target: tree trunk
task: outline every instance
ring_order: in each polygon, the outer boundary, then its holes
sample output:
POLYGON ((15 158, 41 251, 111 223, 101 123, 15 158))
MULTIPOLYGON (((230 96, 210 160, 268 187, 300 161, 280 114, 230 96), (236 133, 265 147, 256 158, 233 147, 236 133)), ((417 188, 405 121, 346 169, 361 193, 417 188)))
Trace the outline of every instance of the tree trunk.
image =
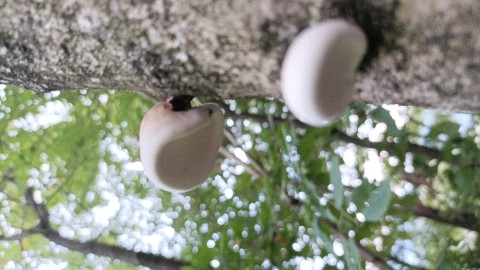
POLYGON ((309 25, 329 17, 342 17, 354 21, 363 28, 369 38, 369 51, 357 77, 354 101, 377 104, 390 103, 433 107, 450 110, 480 112, 480 6, 477 0, 309 0, 287 1, 260 0, 242 1, 223 0, 187 1, 157 0, 130 1, 108 0, 33 1, 21 0, 1 0, 0 5, 0 83, 19 85, 40 93, 55 90, 78 89, 109 89, 138 91, 159 99, 172 95, 185 94, 216 96, 223 98, 257 96, 280 98, 279 72, 284 53, 292 38, 309 25))

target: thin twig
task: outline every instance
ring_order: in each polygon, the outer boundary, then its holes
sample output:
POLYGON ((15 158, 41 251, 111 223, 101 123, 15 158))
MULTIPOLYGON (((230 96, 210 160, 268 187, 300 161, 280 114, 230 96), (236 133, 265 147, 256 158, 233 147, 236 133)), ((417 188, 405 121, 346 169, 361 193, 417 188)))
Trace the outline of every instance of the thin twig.
POLYGON ((248 154, 245 150, 243 150, 240 144, 237 139, 233 133, 226 129, 224 129, 224 133, 227 138, 233 146, 238 148, 242 150, 245 155, 249 160, 255 168, 257 172, 258 172, 260 176, 265 176, 266 174, 259 162, 248 154))
MULTIPOLYGON (((370 148, 378 150, 382 150, 389 151, 398 147, 400 143, 391 142, 387 142, 377 143, 351 136, 335 128, 332 132, 332 137, 337 140, 342 141, 347 143, 351 143, 361 147, 370 148)), ((442 159, 442 152, 437 149, 429 147, 408 142, 406 145, 408 152, 419 153, 424 154, 434 159, 442 159)), ((267 116, 263 115, 245 113, 237 114, 229 110, 230 111, 226 111, 226 116, 236 119, 250 119, 254 121, 262 122, 268 122, 267 116)), ((294 119, 293 122, 297 128, 308 128, 311 127, 302 122, 297 119, 294 119)), ((275 123, 283 123, 289 120, 278 117, 272 117, 272 121, 275 123)))
POLYGON ((31 235, 36 234, 41 232, 36 228, 32 228, 34 229, 27 230, 17 234, 10 236, 5 236, 1 235, 0 237, 0 241, 14 241, 21 240, 31 235))
MULTIPOLYGON (((377 143, 351 136, 337 129, 332 132, 332 137, 338 140, 343 142, 355 144, 355 145, 367 148, 375 149, 379 151, 383 150, 388 152, 398 147, 400 144, 393 142, 387 142, 377 143)), ((408 142, 406 151, 408 152, 424 154, 428 156, 433 159, 442 159, 442 153, 440 150, 408 142)))
POLYGON ((247 172, 248 172, 256 179, 260 178, 260 176, 261 174, 254 169, 248 164, 247 164, 240 159, 229 151, 223 146, 221 146, 219 150, 220 153, 225 157, 231 159, 236 163, 239 165, 243 166, 247 172))
MULTIPOLYGON (((380 269, 392 269, 385 261, 385 260, 359 243, 358 241, 354 241, 360 253, 360 255, 364 260, 372 263, 380 269)), ((345 239, 343 240, 347 239, 347 237, 341 233, 335 225, 329 222, 326 222, 326 223, 332 231, 334 235, 338 238, 345 239)))
MULTIPOLYGON (((250 165, 245 163, 233 154, 229 152, 226 148, 222 146, 219 152, 226 157, 233 159, 237 163, 241 165, 254 176, 257 180, 258 178, 266 176, 267 174, 263 169, 263 168, 258 161, 249 155, 246 151, 242 149, 241 145, 235 135, 230 131, 225 128, 224 130, 224 134, 228 141, 235 147, 242 150, 245 155, 251 163, 255 168, 254 170, 250 165)), ((219 101, 218 105, 223 108, 227 115, 231 111, 225 103, 219 101)), ((199 100, 195 98, 195 102, 202 104, 199 100)))

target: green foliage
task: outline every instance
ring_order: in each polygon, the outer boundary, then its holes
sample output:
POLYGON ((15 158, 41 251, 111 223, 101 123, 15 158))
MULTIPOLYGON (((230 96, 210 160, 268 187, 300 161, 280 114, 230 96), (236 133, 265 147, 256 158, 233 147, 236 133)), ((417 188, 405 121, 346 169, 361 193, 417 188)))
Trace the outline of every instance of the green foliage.
POLYGON ((395 121, 392 117, 389 111, 381 107, 379 107, 375 109, 370 113, 373 119, 379 122, 386 124, 387 128, 387 132, 385 133, 394 137, 400 137, 404 136, 404 132, 401 131, 396 125, 395 121))
MULTIPOLYGON (((30 187, 36 191, 36 199, 45 203, 50 213, 50 225, 66 237, 82 241, 93 240, 138 251, 157 253, 191 262, 185 269, 290 269, 298 269, 300 264, 322 264, 324 269, 364 269, 368 253, 379 258, 396 269, 408 269, 410 265, 429 268, 473 269, 479 266, 479 239, 458 224, 444 225, 417 217, 413 209, 418 202, 439 211, 450 220, 468 216, 472 223, 480 223, 480 164, 478 127, 480 119, 474 117, 469 129, 449 116, 436 113, 430 123, 423 120, 423 110, 411 108, 402 112, 412 120, 401 127, 388 107, 373 108, 368 105, 355 105, 338 121, 323 128, 307 128, 294 120, 280 101, 252 99, 226 101, 227 118, 225 127, 237 139, 224 142, 224 147, 242 158, 261 176, 256 178, 233 160, 220 157, 210 178, 199 188, 184 194, 172 194, 156 189, 145 177, 139 165, 137 134, 142 116, 152 104, 143 98, 132 93, 103 91, 54 93, 39 97, 19 88, 7 87, 0 95, 0 200, 0 236, 10 236, 35 227, 39 222, 37 214, 25 201, 25 190, 30 187), (428 147, 442 154, 435 157, 411 145, 428 147), (343 141, 332 135, 340 131, 351 139, 343 141), (369 133, 380 132, 378 141, 368 141, 369 133), (394 262, 391 258, 407 259, 403 262, 394 262)), ((32 260, 45 264, 47 259, 56 263, 66 262, 69 268, 135 269, 134 266, 106 258, 90 256, 56 247, 39 233, 20 240, 0 242, 0 268, 12 263, 27 267, 33 265, 32 260)))
POLYGON ((347 267, 347 269, 357 269, 359 270, 363 269, 361 262, 360 255, 358 250, 356 244, 352 238, 350 238, 347 242, 344 238, 343 240, 343 244, 345 248, 345 259, 347 267))
POLYGON ((445 135, 449 137, 447 138, 455 138, 460 135, 458 133, 460 125, 457 123, 447 120, 443 120, 433 125, 430 129, 430 131, 426 137, 426 138, 434 140, 439 140, 440 138, 441 140, 440 135, 445 135))
POLYGON ((342 207, 343 201, 344 200, 343 196, 343 186, 341 177, 341 173, 339 167, 339 161, 340 157, 336 156, 332 157, 332 161, 330 169, 330 182, 333 186, 333 197, 335 205, 338 208, 342 207))
POLYGON ((382 181, 378 187, 376 187, 373 185, 365 183, 361 185, 366 187, 365 188, 359 189, 354 190, 353 194, 357 194, 363 191, 368 197, 361 200, 357 198, 362 196, 356 195, 354 201, 357 205, 357 209, 364 215, 367 221, 378 221, 383 217, 387 210, 389 205, 391 192, 390 193, 390 188, 389 181, 382 181))

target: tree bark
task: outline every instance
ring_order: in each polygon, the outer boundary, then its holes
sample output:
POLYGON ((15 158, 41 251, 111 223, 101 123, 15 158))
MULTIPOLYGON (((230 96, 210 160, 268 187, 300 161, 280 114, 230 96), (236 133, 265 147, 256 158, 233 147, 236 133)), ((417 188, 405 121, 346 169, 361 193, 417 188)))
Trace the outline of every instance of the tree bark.
POLYGON ((342 17, 356 22, 368 34, 369 50, 356 79, 354 102, 364 102, 376 104, 390 103, 433 107, 449 110, 480 112, 480 6, 477 0, 310 0, 286 1, 261 0, 243 1, 220 0, 190 1, 152 0, 134 1, 104 0, 34 1, 20 0, 2 0, 0 4, 0 83, 22 86, 40 93, 56 90, 77 89, 110 89, 138 91, 161 100, 172 95, 187 94, 225 98, 258 96, 280 98, 279 84, 281 63, 288 44, 303 28, 330 17, 342 17))

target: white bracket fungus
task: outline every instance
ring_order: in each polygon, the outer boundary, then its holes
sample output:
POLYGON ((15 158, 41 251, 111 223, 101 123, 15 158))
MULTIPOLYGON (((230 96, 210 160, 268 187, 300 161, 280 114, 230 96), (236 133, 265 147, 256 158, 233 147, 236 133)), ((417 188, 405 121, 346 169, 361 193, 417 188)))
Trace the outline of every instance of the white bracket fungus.
POLYGON ((214 165, 223 137, 224 118, 220 107, 215 104, 207 104, 181 111, 175 111, 171 102, 161 102, 154 106, 143 118, 140 129, 140 156, 147 177, 162 189, 173 192, 184 192, 193 189, 204 182, 207 178, 214 165))
POLYGON ((323 126, 328 124, 342 113, 350 102, 354 86, 355 73, 367 49, 367 40, 365 35, 359 27, 347 21, 339 19, 329 19, 306 29, 295 38, 289 48, 284 59, 281 72, 281 85, 283 100, 294 115, 300 120, 312 126, 323 126))

